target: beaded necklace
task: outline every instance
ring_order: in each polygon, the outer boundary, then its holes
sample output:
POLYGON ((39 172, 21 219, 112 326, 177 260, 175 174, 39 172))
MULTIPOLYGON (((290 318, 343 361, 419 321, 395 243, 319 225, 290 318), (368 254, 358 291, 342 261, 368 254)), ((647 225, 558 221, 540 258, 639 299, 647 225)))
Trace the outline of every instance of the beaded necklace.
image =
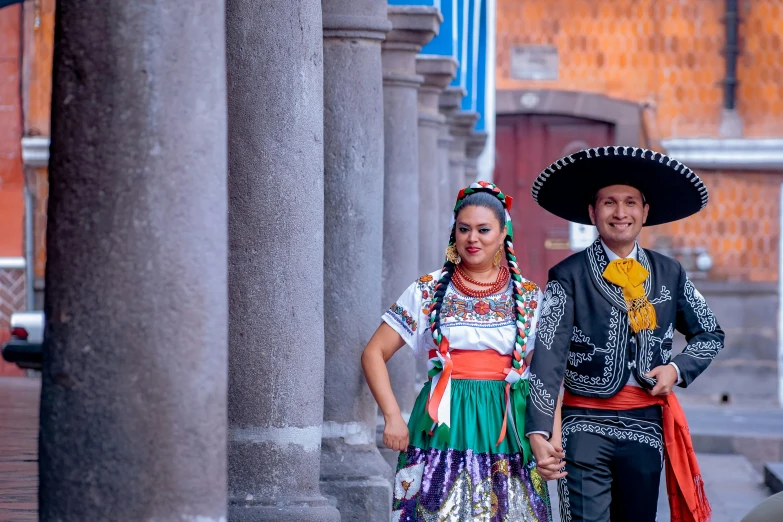
POLYGON ((466 276, 458 267, 454 274, 452 282, 457 290, 464 295, 471 297, 482 298, 499 293, 507 287, 510 276, 508 269, 504 266, 501 266, 498 272, 497 280, 493 283, 480 283, 466 276), (483 290, 476 290, 467 286, 466 282, 487 288, 483 290))
POLYGON ((456 269, 462 279, 476 286, 485 287, 495 286, 503 275, 502 271, 504 267, 500 267, 495 281, 487 283, 477 281, 468 276, 468 275, 461 266, 462 265, 457 265, 456 269))

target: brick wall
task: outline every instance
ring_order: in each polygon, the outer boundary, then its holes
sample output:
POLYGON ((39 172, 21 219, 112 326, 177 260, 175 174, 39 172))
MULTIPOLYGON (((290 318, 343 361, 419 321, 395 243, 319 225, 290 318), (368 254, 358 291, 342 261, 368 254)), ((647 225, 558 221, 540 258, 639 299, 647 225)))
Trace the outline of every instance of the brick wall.
MULTIPOLYGON (((20 87, 21 36, 20 31, 20 4, 0 9, 0 257, 20 257, 23 252, 24 199, 23 195, 24 183, 21 152, 22 118, 20 87)), ((24 270, 8 270, 0 269, 0 344, 9 338, 9 319, 12 312, 23 309, 25 305, 24 270)), ((0 376, 24 374, 17 367, 0 360, 0 376)))
MULTIPOLYGON (((712 0, 498 0, 498 50, 496 80, 498 90, 551 89, 598 93, 639 104, 644 110, 645 133, 651 147, 660 148, 659 140, 674 137, 717 137, 722 110, 725 63, 723 53, 725 30, 721 20, 725 3, 712 0), (511 77, 511 52, 513 47, 526 44, 556 45, 559 57, 559 73, 556 81, 521 81, 511 77)), ((706 211, 681 223, 649 229, 643 236, 647 245, 663 237, 676 246, 707 247, 715 263, 709 278, 729 280, 776 281, 778 272, 779 203, 782 174, 701 171, 712 198, 706 211)), ((783 0, 755 0, 740 2, 740 53, 738 69, 737 109, 744 122, 744 134, 749 137, 783 137, 783 0)))
POLYGON ((710 279, 733 281, 776 281, 778 277, 778 248, 780 237, 779 216, 780 188, 783 181, 783 173, 747 173, 722 171, 702 173, 702 177, 710 190, 710 203, 702 212, 684 220, 670 224, 644 229, 641 242, 653 248, 658 238, 664 237, 669 239, 674 247, 686 247, 691 248, 706 247, 713 260, 714 268, 709 272, 710 279))
POLYGON ((0 257, 21 256, 23 249, 23 219, 24 215, 23 198, 24 180, 22 170, 21 143, 22 132, 22 116, 20 90, 20 61, 21 56, 20 21, 20 4, 0 9, 0 77, 0 257))
MULTIPOLYGON (((649 104, 651 133, 659 138, 716 135, 720 117, 723 92, 721 82, 725 72, 723 15, 724 3, 711 0, 498 0, 498 50, 496 80, 498 89, 558 89, 594 92, 642 104, 649 104), (512 47, 526 44, 546 44, 556 46, 559 52, 559 78, 554 81, 521 81, 512 78, 510 68, 512 47)), ((745 133, 749 136, 783 135, 783 0, 740 1, 742 22, 740 28, 742 52, 738 61, 738 108, 745 121, 745 133)))

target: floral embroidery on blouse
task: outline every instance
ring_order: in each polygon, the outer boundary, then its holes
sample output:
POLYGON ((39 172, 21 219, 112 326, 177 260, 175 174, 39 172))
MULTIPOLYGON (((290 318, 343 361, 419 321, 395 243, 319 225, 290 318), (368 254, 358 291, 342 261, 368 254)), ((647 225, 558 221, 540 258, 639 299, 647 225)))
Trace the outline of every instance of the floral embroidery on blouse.
POLYGON ((417 331, 418 325, 417 321, 413 319, 413 316, 399 304, 395 303, 389 308, 389 312, 399 324, 405 328, 410 334, 412 334, 417 331))
POLYGON ((417 280, 417 287, 420 291, 430 293, 434 290, 434 287, 436 282, 431 274, 426 274, 422 276, 417 280))
POLYGON ((478 298, 466 297, 456 293, 450 293, 446 298, 441 311, 442 318, 447 321, 449 326, 455 326, 463 324, 470 324, 474 326, 486 326, 497 327, 507 323, 512 323, 514 319, 512 297, 509 291, 502 294, 484 298, 478 298))
MULTIPOLYGON (((452 348, 494 349, 503 354, 510 354, 513 350, 516 331, 517 312, 511 285, 499 293, 483 298, 463 296, 450 283, 446 289, 440 312, 441 324, 446 327, 444 333, 448 338, 452 348)), ((384 312, 383 321, 393 328, 412 349, 417 358, 426 360, 429 350, 436 348, 430 331, 435 288, 441 276, 440 270, 417 279, 405 290, 391 307, 384 312)), ((529 283, 530 291, 525 287, 520 288, 523 314, 520 319, 525 329, 531 329, 541 308, 541 293, 536 285, 529 283)), ((534 340, 535 330, 530 330, 529 341, 534 340)))
POLYGON ((538 290, 538 286, 534 283, 530 281, 524 281, 523 283, 522 281, 522 286, 526 291, 530 292, 534 292, 538 290))
POLYGON ((422 298, 421 313, 426 317, 430 315, 430 309, 434 296, 434 287, 437 282, 431 274, 425 274, 419 278, 416 282, 417 289, 421 292, 422 298))

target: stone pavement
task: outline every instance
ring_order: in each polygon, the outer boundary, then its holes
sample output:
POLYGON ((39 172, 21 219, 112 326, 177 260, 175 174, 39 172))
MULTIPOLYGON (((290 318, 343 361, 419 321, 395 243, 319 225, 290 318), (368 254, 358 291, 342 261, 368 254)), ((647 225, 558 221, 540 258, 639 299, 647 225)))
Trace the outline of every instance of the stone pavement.
POLYGON ((37 521, 37 452, 40 381, 36 379, 5 377, 0 379, 0 522, 18 522, 37 521))
MULTIPOLYGON (((0 522, 24 522, 37 520, 37 458, 38 408, 40 392, 40 381, 36 379, 18 378, 0 378, 0 522)), ((770 494, 763 485, 760 470, 741 455, 700 453, 699 461, 705 480, 707 492, 713 508, 713 522, 739 522, 746 513, 770 494)), ((716 440, 721 436, 750 440, 751 435, 772 439, 783 438, 783 424, 779 424, 782 415, 776 410, 730 409, 726 408, 700 409, 687 408, 693 434, 710 435, 716 440)), ((662 483, 658 517, 659 522, 670 522, 664 487, 662 483)), ((549 483, 555 505, 557 501, 555 483, 549 483)), ((559 522, 558 512, 555 508, 555 520, 559 522)), ((761 447, 752 450, 761 452, 761 447)))
MULTIPOLYGON (((701 454, 698 457, 700 467, 705 480, 706 491, 713 510, 712 522, 739 522, 751 509, 770 495, 769 491, 763 484, 762 475, 756 471, 747 459, 739 455, 727 455, 701 454)), ((659 505, 659 522, 669 522, 668 504, 661 494, 659 505)), ((663 494, 666 489, 661 488, 663 494)))
POLYGON ((763 462, 783 462, 783 409, 768 406, 740 405, 716 406, 684 404, 683 407, 687 415, 695 450, 699 453, 732 454, 742 455, 750 461, 756 471, 762 474, 763 462))
POLYGON ((704 433, 727 435, 736 435, 740 434, 748 436, 774 437, 783 440, 783 409, 770 406, 755 406, 750 404, 721 406, 692 404, 683 400, 681 403, 686 414, 693 434, 704 433))

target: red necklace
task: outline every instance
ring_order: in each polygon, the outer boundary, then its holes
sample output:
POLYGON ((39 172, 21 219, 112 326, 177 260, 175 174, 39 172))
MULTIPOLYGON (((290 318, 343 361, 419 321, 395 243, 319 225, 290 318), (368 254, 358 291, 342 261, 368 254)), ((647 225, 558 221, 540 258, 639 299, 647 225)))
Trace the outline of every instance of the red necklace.
POLYGON ((495 281, 487 283, 481 282, 471 278, 467 274, 461 266, 457 264, 457 271, 462 279, 476 286, 485 287, 491 287, 497 285, 503 275, 503 269, 506 267, 500 267, 495 281))
POLYGON ((482 298, 499 293, 507 287, 510 275, 508 270, 505 266, 501 266, 498 275, 497 280, 493 283, 479 283, 469 278, 458 268, 455 272, 452 281, 457 291, 464 295, 471 297, 482 298), (466 281, 472 284, 488 287, 486 290, 476 290, 467 286, 466 281))

